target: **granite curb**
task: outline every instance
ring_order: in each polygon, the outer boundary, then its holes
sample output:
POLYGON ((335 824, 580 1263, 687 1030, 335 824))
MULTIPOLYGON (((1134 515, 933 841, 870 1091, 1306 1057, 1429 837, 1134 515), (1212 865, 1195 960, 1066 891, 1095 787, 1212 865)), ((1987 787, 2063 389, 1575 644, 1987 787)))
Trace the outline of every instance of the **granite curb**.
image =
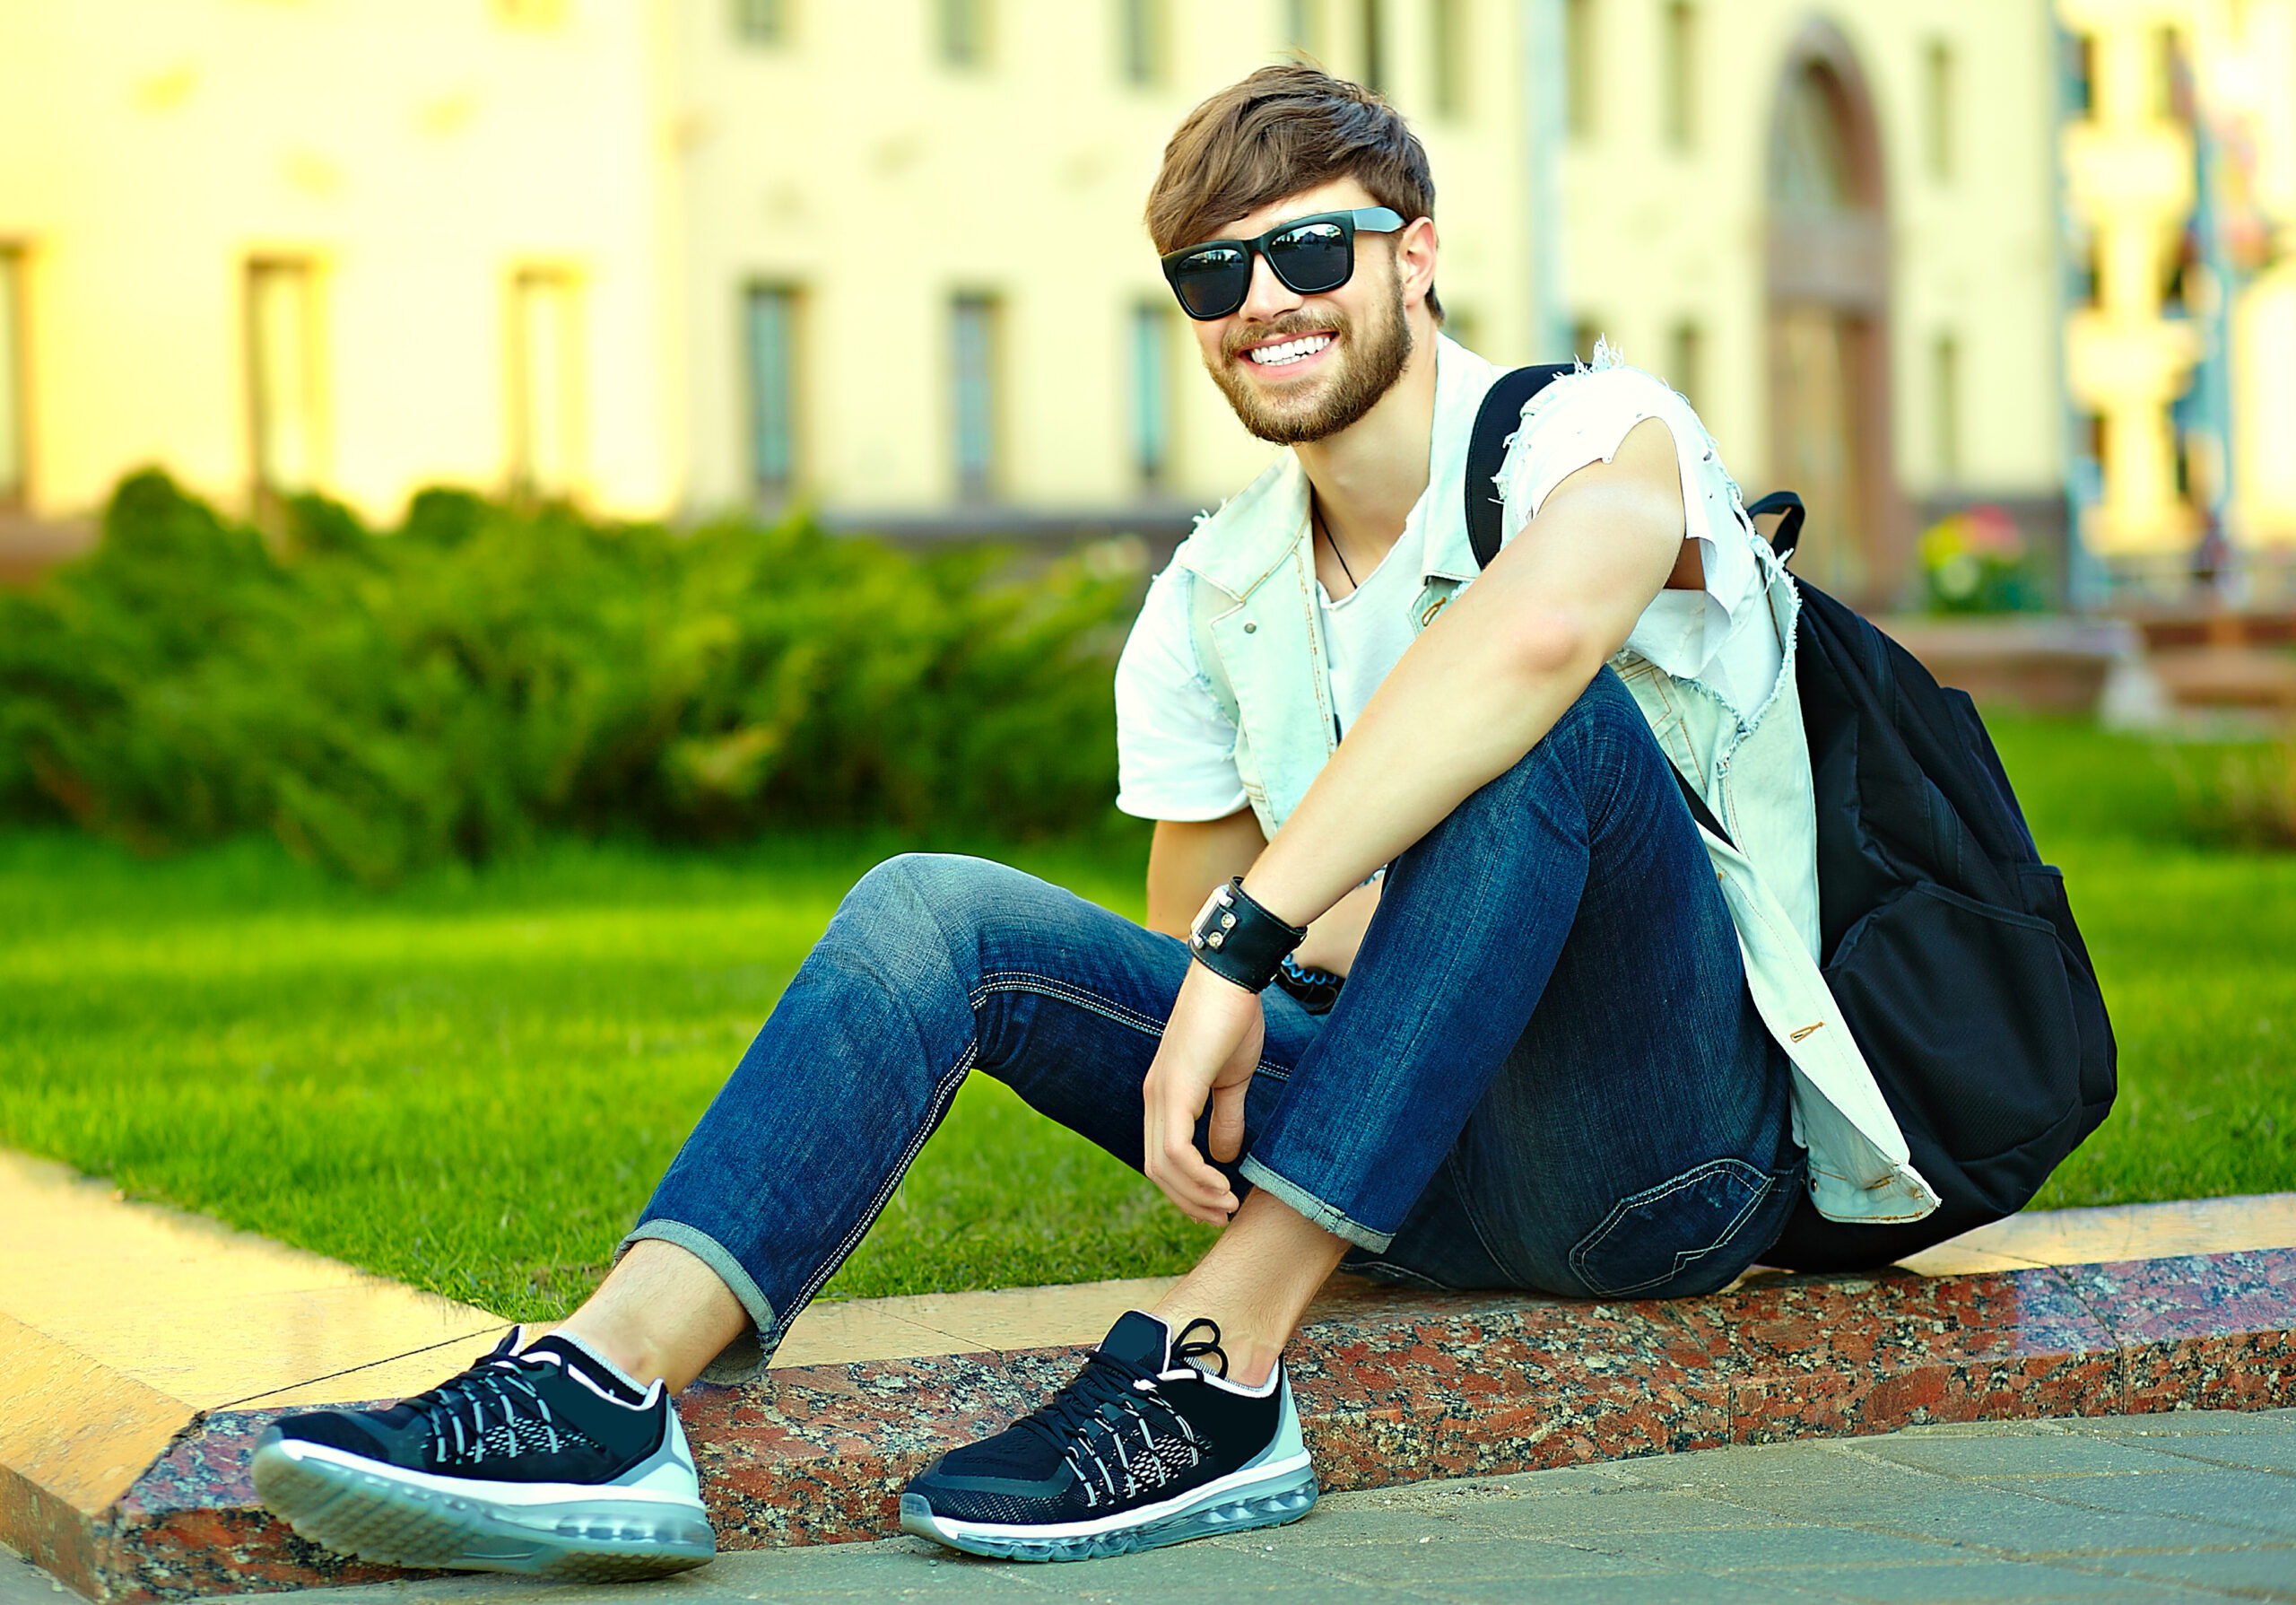
MULTIPOLYGON (((2269 1249, 1956 1276, 1764 1277, 1703 1299, 1605 1304, 1340 1285, 1318 1303, 1292 1352, 1295 1389, 1325 1487, 1338 1492, 1732 1445, 1876 1435, 1928 1424, 2296 1406, 2296 1249, 2269 1249)), ((935 1455, 1031 1409, 1077 1365, 1078 1349, 1054 1348, 793 1367, 740 1388, 695 1387, 680 1402, 724 1548, 874 1540, 891 1530, 900 1485, 935 1455)), ((370 1581, 405 1574, 339 1559, 305 1542, 260 1508, 246 1474, 248 1448, 278 1410, 221 1409, 193 1422, 110 1507, 90 1518, 55 1500, 34 1558, 95 1600, 126 1603, 370 1581)))

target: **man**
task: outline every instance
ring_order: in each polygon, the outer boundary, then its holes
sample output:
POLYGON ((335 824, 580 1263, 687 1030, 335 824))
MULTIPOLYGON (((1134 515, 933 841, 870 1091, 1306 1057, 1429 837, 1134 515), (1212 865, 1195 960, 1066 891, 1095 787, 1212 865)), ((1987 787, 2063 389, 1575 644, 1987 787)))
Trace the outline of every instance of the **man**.
POLYGON ((1559 381, 1527 408, 1501 476, 1509 544, 1478 578, 1461 517, 1466 434, 1496 371, 1440 335, 1432 184, 1420 144, 1378 97, 1303 65, 1265 69, 1199 107, 1169 146, 1147 218, 1209 371, 1250 430, 1292 449, 1200 528, 1152 589, 1118 675, 1124 807, 1156 819, 1145 929, 1000 865, 916 855, 884 863, 857 885, 671 1168, 605 1283, 561 1328, 389 1411, 290 1417, 257 1450, 257 1487, 308 1536, 378 1559, 607 1578, 699 1565, 712 1543, 669 1397, 697 1377, 748 1377, 873 1221, 971 1069, 1142 1169, 1187 1215, 1226 1229, 1157 1308, 1124 1316, 1073 1383, 1013 1429, 943 1457, 902 1498, 902 1526, 967 1550, 1028 1558, 1076 1558, 1294 1519, 1316 1496, 1280 1356, 1313 1294, 1344 1257, 1377 1276, 1584 1296, 1685 1295, 1726 1285, 1771 1243, 1805 1192, 1838 1217, 1903 1218, 1932 1205, 1819 982, 1810 777, 1789 666, 1794 600, 1689 406, 1651 378, 1605 361, 1559 381), (1696 785, 1736 843, 1702 842, 1674 777, 1696 785), (1345 978, 1323 1016, 1296 998, 1345 978))

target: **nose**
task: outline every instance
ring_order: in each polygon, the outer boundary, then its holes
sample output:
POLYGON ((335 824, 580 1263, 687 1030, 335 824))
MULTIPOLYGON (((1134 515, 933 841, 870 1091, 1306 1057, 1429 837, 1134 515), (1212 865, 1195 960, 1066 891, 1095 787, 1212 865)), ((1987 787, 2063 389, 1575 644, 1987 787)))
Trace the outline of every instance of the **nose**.
POLYGON ((1283 283, 1263 254, 1253 253, 1252 274, 1247 297, 1240 311, 1241 315, 1252 321, 1269 321, 1303 305, 1304 297, 1283 283))

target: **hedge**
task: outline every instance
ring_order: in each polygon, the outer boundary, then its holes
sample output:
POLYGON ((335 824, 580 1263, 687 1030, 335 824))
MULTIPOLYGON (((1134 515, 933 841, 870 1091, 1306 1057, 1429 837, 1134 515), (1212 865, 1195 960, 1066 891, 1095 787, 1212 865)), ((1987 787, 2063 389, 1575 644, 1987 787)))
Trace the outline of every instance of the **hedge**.
POLYGON ((689 532, 587 520, 564 509, 518 510, 447 489, 422 493, 399 529, 370 533, 342 506, 310 496, 287 502, 270 537, 221 515, 154 470, 120 484, 93 553, 0 598, 0 818, 69 821, 148 851, 257 830, 372 885, 451 859, 478 861, 552 831, 705 843, 822 824, 1022 836, 1065 831, 1105 817, 1115 788, 1111 665, 1135 595, 1131 576, 1095 577, 1073 558, 1024 577, 987 548, 920 557, 795 519, 771 526, 730 519, 689 532))

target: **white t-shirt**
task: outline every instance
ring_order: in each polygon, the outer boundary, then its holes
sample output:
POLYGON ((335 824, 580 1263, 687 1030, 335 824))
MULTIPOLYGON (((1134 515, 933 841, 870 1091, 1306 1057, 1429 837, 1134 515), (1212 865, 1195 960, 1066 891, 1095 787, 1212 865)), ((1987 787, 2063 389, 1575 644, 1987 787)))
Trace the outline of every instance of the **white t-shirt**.
MULTIPOLYGON (((1609 461, 1635 423, 1657 416, 1674 432, 1685 486, 1696 486, 1685 510, 1688 537, 1700 542, 1704 589, 1661 591, 1639 618, 1626 645, 1678 679, 1699 679, 1750 725, 1775 686, 1783 656, 1735 493, 1710 440, 1686 402, 1651 375, 1622 366, 1605 350, 1596 368, 1557 380, 1551 399, 1543 395, 1507 457, 1503 475, 1512 536, 1568 475, 1594 461, 1609 461)), ((1173 564, 1153 580, 1116 674, 1121 810, 1139 817, 1182 822, 1219 820, 1247 806, 1233 755, 1236 733, 1197 665, 1187 571, 1173 564)), ((1431 548, 1465 550, 1462 466, 1451 453, 1434 453, 1431 482, 1396 543, 1357 591, 1334 604, 1318 587, 1334 700, 1344 736, 1411 642, 1431 548)), ((1483 394, 1501 371, 1446 341, 1434 427, 1465 438, 1483 394)))

